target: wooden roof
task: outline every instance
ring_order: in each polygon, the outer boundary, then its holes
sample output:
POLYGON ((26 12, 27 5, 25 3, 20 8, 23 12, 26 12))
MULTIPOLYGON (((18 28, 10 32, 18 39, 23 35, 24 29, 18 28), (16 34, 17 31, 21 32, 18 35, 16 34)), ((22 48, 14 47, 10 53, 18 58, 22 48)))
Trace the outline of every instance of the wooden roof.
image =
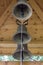
MULTIPOLYGON (((12 41, 12 38, 15 33, 16 33, 17 29, 16 19, 13 17, 12 12, 13 7, 15 4, 16 2, 17 4, 16 0, 0 0, 0 54, 11 54, 16 50, 17 46, 17 44, 12 41)), ((38 55, 43 55, 43 0, 28 0, 28 2, 32 8, 33 12, 32 16, 28 21, 29 23, 27 27, 28 31, 30 34, 32 38, 32 41, 28 44, 28 48, 33 54, 38 55)))

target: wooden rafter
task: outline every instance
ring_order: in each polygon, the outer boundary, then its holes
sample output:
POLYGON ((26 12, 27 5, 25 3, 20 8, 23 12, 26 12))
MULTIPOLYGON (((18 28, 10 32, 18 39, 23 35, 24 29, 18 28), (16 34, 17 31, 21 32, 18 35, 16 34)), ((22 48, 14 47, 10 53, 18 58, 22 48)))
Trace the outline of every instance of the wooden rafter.
POLYGON ((36 0, 29 0, 29 2, 32 7, 35 11, 41 20, 43 21, 43 13, 40 8, 35 1, 36 0))
POLYGON ((14 0, 12 0, 12 2, 8 7, 2 16, 1 15, 0 22, 0 29, 6 21, 9 16, 10 15, 12 11, 12 7, 14 4, 15 3, 14 0))

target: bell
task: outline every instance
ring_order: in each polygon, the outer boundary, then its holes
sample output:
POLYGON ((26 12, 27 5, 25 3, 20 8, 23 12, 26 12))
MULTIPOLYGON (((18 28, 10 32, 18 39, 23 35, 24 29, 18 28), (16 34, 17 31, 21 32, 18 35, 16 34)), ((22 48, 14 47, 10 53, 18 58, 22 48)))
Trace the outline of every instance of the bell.
POLYGON ((30 36, 27 32, 27 27, 26 29, 25 25, 19 25, 19 26, 15 35, 13 35, 13 40, 18 44, 22 43, 23 44, 29 43, 31 41, 31 37, 30 36))
POLYGON ((17 19, 21 21, 21 20, 24 21, 30 18, 32 14, 32 10, 30 6, 27 2, 27 0, 18 0, 18 1, 14 6, 13 10, 13 14, 16 18, 17 19))
POLYGON ((31 58, 32 55, 30 51, 28 50, 27 45, 28 44, 23 44, 21 49, 21 45, 18 45, 18 47, 16 51, 13 55, 14 58, 18 60, 24 60, 26 57, 31 58))

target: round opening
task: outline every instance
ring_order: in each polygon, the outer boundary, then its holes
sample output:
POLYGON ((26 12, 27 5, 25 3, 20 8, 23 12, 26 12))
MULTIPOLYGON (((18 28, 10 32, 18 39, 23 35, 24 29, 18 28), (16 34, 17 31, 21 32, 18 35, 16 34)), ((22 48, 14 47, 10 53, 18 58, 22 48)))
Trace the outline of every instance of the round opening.
POLYGON ((23 3, 24 4, 19 4, 15 6, 14 11, 13 11, 15 16, 19 18, 23 18, 27 16, 28 16, 29 11, 30 11, 27 5, 23 3))
POLYGON ((28 52, 23 50, 21 51, 17 51, 17 52, 13 54, 13 57, 19 60, 21 59, 21 56, 23 60, 28 54, 28 52))
POLYGON ((22 42, 24 45, 27 41, 28 43, 30 39, 30 35, 29 37, 26 33, 22 33, 22 37, 21 38, 21 33, 17 33, 19 34, 14 35, 13 40, 19 44, 22 42))

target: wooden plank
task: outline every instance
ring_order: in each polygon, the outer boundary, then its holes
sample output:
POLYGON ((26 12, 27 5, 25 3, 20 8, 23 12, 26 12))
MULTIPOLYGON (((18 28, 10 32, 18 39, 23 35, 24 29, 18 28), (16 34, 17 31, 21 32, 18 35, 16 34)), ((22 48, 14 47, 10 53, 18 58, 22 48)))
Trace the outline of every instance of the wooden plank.
POLYGON ((5 11, 12 1, 13 0, 7 0, 9 1, 5 0, 0 0, 0 18, 2 16, 5 11), (9 2, 9 3, 8 4, 8 2, 9 2))
POLYGON ((37 3, 40 7, 43 12, 43 0, 35 0, 36 3, 37 1, 37 3))
MULTIPOLYGON (((6 61, 2 62, 4 61, 0 61, 0 65, 20 65, 20 62, 14 61, 10 62, 12 61, 6 61)), ((23 65, 43 65, 43 62, 39 61, 41 62, 34 61, 32 62, 28 61, 25 61, 24 60, 23 65)))
MULTIPOLYGON (((11 55, 15 52, 17 48, 16 47, 12 48, 13 47, 8 48, 4 47, 6 48, 0 48, 0 55, 11 55)), ((29 49, 33 56, 34 55, 43 55, 43 48, 28 48, 28 51, 29 49)))
POLYGON ((32 62, 26 61, 22 63, 24 64, 22 65, 43 65, 43 62, 39 61, 41 62, 34 61, 32 62))
POLYGON ((2 26, 6 21, 9 16, 12 12, 12 6, 14 5, 15 1, 13 0, 11 4, 9 6, 1 17, 0 20, 0 29, 2 26))
MULTIPOLYGON (((3 55, 3 54, 6 55, 11 55, 15 52, 17 48, 17 44, 14 44, 14 42, 9 41, 11 42, 4 41, 2 42, 0 42, 0 54, 3 55)), ((26 45, 28 45, 28 50, 30 50, 30 52, 34 55, 43 55, 43 41, 31 41, 33 42, 29 42, 31 43, 26 45)))
POLYGON ((28 48, 33 55, 43 55, 43 48, 42 48, 38 47, 40 48, 28 48))
POLYGON ((6 48, 0 48, 0 55, 11 55, 15 52, 17 48, 16 47, 12 48, 8 48, 4 47, 6 48))
MULTIPOLYGON (((16 43, 12 41, 0 41, 0 49, 1 47, 3 48, 7 47, 5 48, 11 48, 9 47, 13 48, 16 47, 17 49, 17 43, 16 43)), ((43 41, 33 41, 35 40, 31 41, 30 43, 27 43, 28 47, 31 48, 43 48, 43 41)))
POLYGON ((29 2, 32 7, 35 11, 42 21, 43 21, 43 12, 42 11, 35 1, 36 0, 29 0, 29 2))
POLYGON ((12 61, 0 61, 0 65, 20 65, 20 62, 14 61, 10 62, 12 61))
POLYGON ((20 62, 16 62, 18 61, 14 62, 8 62, 8 64, 6 65, 20 65, 20 62))
POLYGON ((43 23, 37 15, 35 11, 33 11, 32 17, 28 20, 28 24, 31 25, 39 25, 43 24, 43 23))
MULTIPOLYGON (((0 65, 20 65, 20 62, 14 61, 10 62, 12 61, 3 61, 5 62, 1 61, 0 60, 0 65)), ((40 61, 40 62, 35 61, 31 62, 33 61, 29 62, 31 61, 25 61, 24 60, 23 65, 43 65, 43 62, 40 61)))

